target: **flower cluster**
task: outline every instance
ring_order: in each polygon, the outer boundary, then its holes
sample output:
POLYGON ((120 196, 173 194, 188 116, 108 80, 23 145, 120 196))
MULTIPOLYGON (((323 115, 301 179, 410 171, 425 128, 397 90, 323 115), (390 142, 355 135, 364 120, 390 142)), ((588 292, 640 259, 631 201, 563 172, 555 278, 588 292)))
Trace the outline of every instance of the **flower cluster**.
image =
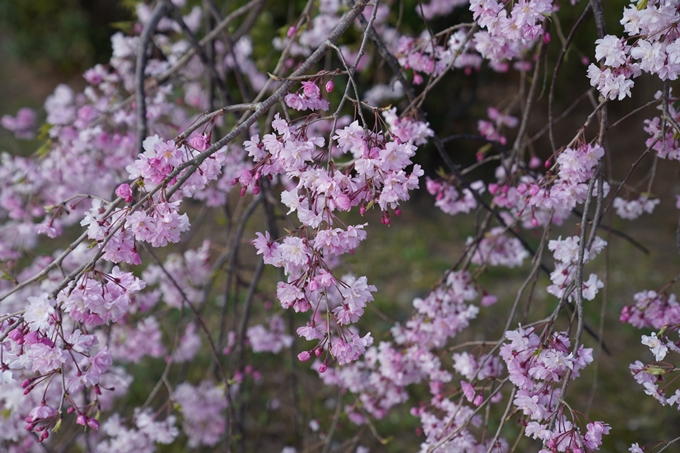
POLYGON ((483 120, 478 120, 478 129, 481 135, 490 141, 496 141, 503 145, 507 144, 507 139, 501 132, 503 127, 514 128, 518 125, 518 119, 512 115, 500 113, 496 108, 488 107, 487 114, 491 121, 483 120))
POLYGON ((660 203, 660 199, 651 199, 647 196, 643 194, 636 199, 630 200, 626 200, 620 197, 614 197, 613 206, 617 215, 623 219, 632 220, 636 219, 646 212, 646 213, 651 214, 656 206, 660 203))
MULTIPOLYGON (((524 204, 515 204, 521 213, 530 208, 533 222, 536 226, 547 222, 549 212, 553 211, 553 221, 559 224, 570 215, 572 209, 585 201, 588 195, 588 184, 593 176, 604 154, 604 149, 598 145, 583 144, 577 148, 566 148, 556 157, 557 173, 556 178, 549 178, 549 175, 538 181, 531 181, 521 182, 516 188, 516 193, 510 188, 505 196, 509 201, 513 199, 524 199, 524 204)), ((593 190, 594 195, 602 190, 605 197, 609 190, 609 185, 605 182, 602 189, 596 181, 593 190)), ((495 201, 504 205, 509 203, 496 196, 495 201)))
POLYGON ((506 332, 505 336, 508 341, 500 348, 500 354, 507 366, 510 380, 517 389, 515 394, 514 405, 533 421, 526 425, 525 435, 543 440, 544 448, 541 452, 573 452, 597 450, 601 444, 603 434, 609 434, 610 426, 599 421, 587 423, 585 436, 576 424, 576 420, 569 420, 564 413, 564 408, 560 402, 561 382, 568 377, 575 379, 583 368, 593 361, 592 349, 581 346, 571 351, 570 339, 565 332, 556 332, 546 338, 539 337, 532 328, 521 328, 506 332), (551 418, 557 416, 557 422, 551 425, 551 418))
MULTIPOLYGON (((382 212, 382 223, 390 224, 390 209, 399 214, 399 202, 409 198, 409 191, 418 187, 418 178, 424 173, 416 163, 409 174, 405 169, 412 164, 411 158, 416 150, 415 143, 423 143, 431 133, 426 124, 399 117, 391 110, 386 117, 390 128, 388 136, 367 131, 356 121, 341 129, 337 129, 333 138, 337 143, 337 155, 349 160, 338 164, 323 165, 328 158, 327 151, 320 149, 325 143, 324 138, 308 136, 306 124, 295 127, 277 116, 272 124, 275 132, 262 137, 254 136, 246 144, 246 149, 257 164, 250 170, 243 170, 234 181, 242 183, 243 191, 250 186, 255 193, 259 190, 258 181, 263 175, 271 177, 284 174, 295 181, 298 185, 281 193, 281 202, 289 208, 288 214, 296 213, 303 227, 298 232, 273 241, 268 233, 258 233, 254 244, 265 263, 284 269, 288 281, 278 283, 277 296, 284 308, 293 308, 297 313, 311 310, 316 314, 324 305, 334 324, 341 328, 358 321, 376 288, 368 284, 366 277, 339 279, 332 274, 333 259, 354 250, 366 237, 363 224, 335 228, 337 211, 346 211, 358 206, 362 215, 368 207, 378 205, 382 212)), ((298 333, 310 340, 319 340, 318 352, 325 345, 339 363, 347 363, 357 359, 373 341, 369 333, 362 338, 351 329, 343 329, 344 333, 333 339, 327 325, 317 326, 313 316, 307 327, 298 333)), ((312 355, 308 352, 301 355, 301 359, 307 359, 312 355)))
MULTIPOLYGON (((561 236, 556 240, 549 241, 548 246, 549 250, 553 251, 556 262, 555 268, 550 276, 552 283, 547 289, 548 292, 559 298, 567 296, 568 300, 572 301, 574 297, 574 292, 567 293, 567 291, 574 282, 579 259, 580 242, 580 238, 576 236, 569 237, 563 240, 561 236)), ((587 300, 593 300, 597 294, 600 288, 604 286, 603 282, 598 278, 596 274, 590 274, 588 280, 584 281, 582 287, 583 298, 587 300)), ((586 263, 596 257, 606 246, 608 243, 597 236, 595 236, 587 251, 584 249, 583 258, 583 263, 586 263)))
MULTIPOLYGON (((500 227, 495 227, 485 234, 483 238, 474 246, 474 252, 472 256, 471 263, 479 265, 504 266, 510 268, 520 266, 530 254, 516 237, 509 237, 504 228, 500 227)), ((474 238, 469 237, 466 245, 470 245, 474 243, 474 238)))
MULTIPOLYGON (((384 417, 391 408, 408 400, 407 386, 429 381, 432 411, 422 405, 411 408, 411 414, 421 419, 423 433, 428 438, 422 445, 422 451, 427 451, 445 438, 441 452, 450 447, 480 448, 487 443, 477 441, 469 429, 456 429, 462 426, 479 426, 479 418, 473 416, 474 410, 472 406, 455 402, 448 398, 445 386, 452 381, 453 377, 435 352, 469 325, 479 312, 478 306, 466 303, 478 298, 478 292, 468 272, 450 272, 444 282, 423 298, 416 298, 412 303, 417 312, 403 325, 398 324, 392 328, 393 342, 383 342, 367 350, 363 359, 342 367, 327 369, 321 376, 326 385, 334 385, 358 394, 362 409, 378 419, 384 417)), ((457 370, 470 380, 474 379, 491 381, 502 372, 498 357, 480 357, 476 359, 466 354, 467 361, 459 354, 454 354, 457 370)), ((359 425, 365 422, 365 417, 352 406, 344 408, 351 420, 359 425)), ((454 388, 458 393, 468 383, 454 388)))
POLYGON ((441 180, 439 181, 433 180, 428 177, 426 179, 426 187, 429 193, 436 197, 435 206, 450 215, 455 215, 459 213, 468 213, 477 207, 477 201, 472 192, 474 190, 480 195, 485 192, 485 186, 483 181, 477 181, 471 184, 469 188, 465 188, 459 192, 455 186, 446 181, 441 180))
MULTIPOLYGON (((42 394, 40 404, 30 411, 26 420, 26 430, 38 433, 42 441, 48 437, 48 431, 64 416, 60 409, 65 402, 68 406, 68 413, 73 413, 78 424, 86 425, 95 430, 100 426, 94 417, 103 389, 108 389, 107 374, 112 366, 114 355, 106 345, 106 339, 89 332, 98 326, 117 322, 127 315, 137 293, 143 289, 146 284, 128 272, 123 272, 116 266, 108 273, 95 270, 85 274, 69 289, 64 289, 58 293, 55 301, 48 292, 28 297, 28 303, 22 318, 11 317, 0 324, 0 329, 6 339, 0 345, 0 365, 3 385, 24 379, 21 385, 24 395, 42 394), (87 395, 90 390, 92 400, 87 400, 81 395, 87 395), (55 380, 60 374, 62 379, 55 380)), ((25 401, 30 404, 32 398, 28 397, 25 401)))
POLYGON ((268 330, 261 324, 254 325, 249 327, 246 333, 249 342, 253 352, 265 352, 279 353, 282 349, 290 347, 293 341, 293 337, 285 334, 285 325, 283 320, 280 316, 275 316, 270 319, 268 330))
POLYGON ((297 94, 289 93, 284 99, 287 105, 292 108, 299 111, 308 109, 313 110, 328 110, 330 105, 329 102, 322 98, 320 90, 316 82, 310 81, 302 81, 302 92, 297 94))
POLYGON ((224 389, 209 381, 203 381, 197 386, 186 383, 181 384, 175 388, 172 397, 180 407, 183 419, 182 428, 189 440, 188 444, 189 448, 195 448, 202 445, 213 446, 219 442, 226 427, 226 420, 223 413, 227 406, 227 401, 224 389))
POLYGON ((662 80, 676 80, 680 72, 680 35, 677 30, 678 6, 676 1, 649 0, 637 5, 628 5, 624 10, 621 22, 628 39, 610 35, 596 41, 596 57, 603 67, 591 64, 587 70, 591 85, 595 87, 607 98, 620 100, 630 95, 634 83, 632 79, 637 77, 643 72, 655 75, 662 80))
POLYGON ((675 294, 664 292, 658 293, 652 290, 636 293, 633 297, 635 303, 631 305, 627 305, 621 310, 620 318, 621 322, 628 323, 638 328, 648 328, 661 329, 664 325, 680 324, 680 305, 675 294))
POLYGON ((37 117, 35 111, 29 108, 20 108, 15 118, 9 115, 4 115, 0 120, 0 124, 6 129, 14 133, 15 136, 19 139, 31 139, 34 137, 37 117))
MULTIPOLYGON (((657 116, 651 119, 645 119, 644 131, 649 134, 649 138, 645 142, 646 146, 655 150, 658 156, 664 159, 675 160, 680 160, 680 144, 678 141, 677 133, 672 122, 680 120, 680 115, 677 111, 674 104, 678 98, 669 97, 665 115, 657 116)), ((661 92, 657 92, 655 96, 658 99, 662 97, 661 92)), ((665 106, 661 105, 657 108, 663 110, 665 106)))
POLYGON ((503 3, 496 0, 471 0, 470 9, 473 13, 473 19, 478 23, 482 30, 475 33, 473 38, 476 51, 491 62, 492 66, 498 70, 504 70, 503 60, 511 60, 522 58, 525 51, 534 46, 537 39, 549 40, 549 35, 544 31, 543 22, 553 11, 552 0, 524 0, 510 4, 512 8, 509 12, 503 3))

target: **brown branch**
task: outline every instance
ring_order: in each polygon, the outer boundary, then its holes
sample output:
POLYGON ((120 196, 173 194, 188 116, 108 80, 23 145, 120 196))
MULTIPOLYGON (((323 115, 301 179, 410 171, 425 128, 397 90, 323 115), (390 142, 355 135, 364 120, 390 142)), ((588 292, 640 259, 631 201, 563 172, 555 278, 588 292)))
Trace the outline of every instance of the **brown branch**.
POLYGON ((161 19, 167 12, 167 4, 164 2, 159 2, 154 9, 150 18, 144 28, 140 37, 140 42, 137 56, 135 72, 135 97, 137 104, 137 150, 140 155, 143 151, 143 142, 147 135, 146 107, 144 74, 147 62, 147 47, 157 26, 161 19))

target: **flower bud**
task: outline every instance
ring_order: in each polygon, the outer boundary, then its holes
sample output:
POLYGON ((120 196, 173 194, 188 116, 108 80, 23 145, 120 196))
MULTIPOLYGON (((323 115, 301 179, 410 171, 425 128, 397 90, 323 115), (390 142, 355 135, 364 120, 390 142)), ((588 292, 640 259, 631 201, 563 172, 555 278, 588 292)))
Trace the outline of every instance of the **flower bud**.
POLYGON ((529 168, 534 169, 540 167, 541 163, 541 159, 535 156, 534 156, 530 159, 529 164, 529 168))
POLYGON ((301 362, 305 362, 309 360, 311 357, 311 353, 310 355, 309 351, 304 351, 300 353, 299 353, 297 357, 301 362))
POLYGON ((331 93, 333 91, 334 87, 334 83, 332 79, 328 81, 325 86, 325 89, 327 93, 331 93))
POLYGON ((189 144, 194 148, 199 151, 204 151, 208 149, 210 144, 208 136, 202 134, 197 136, 191 137, 189 140, 189 144))
POLYGON ((99 422, 95 419, 91 418, 88 418, 87 422, 87 426, 95 430, 98 430, 100 426, 99 422))
POLYGON ((126 183, 122 183, 115 191, 115 194, 119 197, 124 198, 126 203, 128 203, 133 200, 132 199, 132 191, 130 185, 126 183))

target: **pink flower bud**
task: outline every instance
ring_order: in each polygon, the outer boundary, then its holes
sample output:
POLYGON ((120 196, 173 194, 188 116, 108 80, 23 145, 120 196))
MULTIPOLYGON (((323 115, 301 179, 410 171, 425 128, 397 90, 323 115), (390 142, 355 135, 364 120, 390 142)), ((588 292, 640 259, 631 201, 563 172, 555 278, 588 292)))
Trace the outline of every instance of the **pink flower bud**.
POLYGON ((401 211, 399 207, 397 207, 394 211, 395 215, 400 216, 402 212, 401 211))
POLYGON ((208 136, 204 135, 198 135, 200 136, 195 136, 189 139, 189 144, 194 148, 200 151, 204 151, 208 149, 210 145, 208 136))
POLYGON ((414 73, 413 83, 416 85, 418 85, 422 84, 423 80, 422 76, 418 73, 414 73))
POLYGON ((308 351, 304 351, 298 354, 298 358, 301 362, 305 362, 309 360, 311 358, 311 354, 308 351))
POLYGON ((492 295, 485 294, 482 298, 480 304, 481 302, 481 305, 486 307, 495 304, 497 301, 497 297, 492 295))
POLYGON ((116 189, 115 194, 119 197, 124 198, 126 203, 128 203, 133 200, 132 199, 132 191, 130 185, 126 183, 123 183, 116 189))
POLYGON ((87 422, 87 417, 82 413, 80 413, 77 418, 76 421, 77 424, 84 426, 86 426, 87 422))
POLYGON ((339 209, 343 211, 348 211, 351 207, 351 201, 349 197, 344 194, 340 194, 334 198, 336 204, 339 209))
POLYGON ((26 388, 31 384, 31 379, 26 379, 22 382, 21 387, 25 389, 26 388))
POLYGON ((296 31, 296 27, 291 25, 287 31, 287 36, 288 38, 292 37, 295 33, 296 31))
POLYGON ((20 329, 14 329, 8 334, 8 338, 20 344, 24 343, 23 342, 23 334, 20 329))
POLYGON ((491 182, 488 186, 488 190, 490 194, 495 195, 498 191, 499 187, 498 184, 492 183, 491 182))
POLYGON ((320 372, 318 373, 323 373, 327 370, 327 366, 325 362, 320 365, 318 371, 320 372))
POLYGON ((97 420, 92 418, 88 418, 87 422, 87 426, 95 430, 98 430, 100 426, 98 421, 97 420))
POLYGON ((552 164, 551 163, 551 158, 550 158, 546 160, 545 165, 544 163, 545 168, 550 168, 552 164))
POLYGON ((534 156, 530 159, 529 164, 529 168, 534 169, 539 168, 542 162, 541 159, 535 156, 534 156))
POLYGON ((625 323, 626 322, 630 319, 631 315, 631 313, 630 306, 625 306, 622 310, 621 314, 620 315, 620 321, 625 323))
POLYGON ((482 404, 483 400, 483 396, 480 394, 478 394, 474 399, 473 403, 475 406, 479 406, 482 404))
POLYGON ((322 349, 320 348, 316 348, 314 351, 314 353, 316 357, 320 357, 322 353, 322 349))
POLYGON ((334 83, 332 79, 328 81, 325 86, 325 89, 327 93, 331 93, 333 91, 334 87, 334 83))
POLYGON ((544 44, 548 44, 550 41, 551 37, 549 33, 547 32, 545 32, 543 36, 543 40, 544 44))

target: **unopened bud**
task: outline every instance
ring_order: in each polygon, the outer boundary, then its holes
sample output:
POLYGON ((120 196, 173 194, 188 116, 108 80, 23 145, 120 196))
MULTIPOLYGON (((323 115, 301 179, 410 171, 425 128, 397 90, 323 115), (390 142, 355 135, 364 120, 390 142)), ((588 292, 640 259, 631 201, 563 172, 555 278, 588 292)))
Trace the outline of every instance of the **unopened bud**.
POLYGON ((87 422, 87 426, 95 430, 98 430, 100 426, 99 422, 95 419, 91 418, 88 418, 87 422))
POLYGON ((334 83, 332 79, 326 83, 325 88, 326 92, 330 93, 333 91, 334 87, 334 83))

